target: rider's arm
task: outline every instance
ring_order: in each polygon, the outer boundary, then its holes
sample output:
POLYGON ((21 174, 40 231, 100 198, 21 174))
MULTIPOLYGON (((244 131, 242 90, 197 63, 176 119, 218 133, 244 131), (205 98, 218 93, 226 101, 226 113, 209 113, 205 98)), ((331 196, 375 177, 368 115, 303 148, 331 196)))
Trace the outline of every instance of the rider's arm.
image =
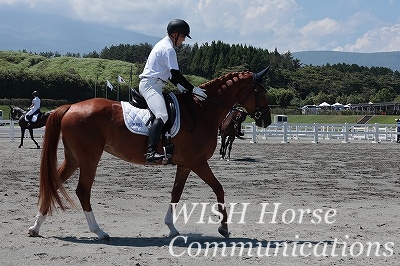
POLYGON ((175 85, 179 84, 181 85, 190 92, 192 92, 194 87, 181 73, 179 70, 175 69, 171 69, 171 77, 170 81, 175 85))

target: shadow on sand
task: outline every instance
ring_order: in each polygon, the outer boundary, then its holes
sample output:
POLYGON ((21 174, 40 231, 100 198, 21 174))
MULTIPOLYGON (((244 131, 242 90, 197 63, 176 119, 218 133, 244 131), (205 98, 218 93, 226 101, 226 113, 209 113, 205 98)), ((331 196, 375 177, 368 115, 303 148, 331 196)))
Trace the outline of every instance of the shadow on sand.
POLYGON ((180 235, 174 238, 168 237, 112 237, 109 239, 103 240, 99 240, 95 238, 58 237, 53 237, 56 239, 67 242, 87 244, 101 244, 113 246, 140 247, 156 247, 169 246, 172 242, 174 247, 187 247, 192 243, 196 242, 197 247, 206 248, 211 245, 214 247, 214 245, 223 246, 229 248, 237 246, 241 244, 246 248, 256 248, 259 246, 265 247, 269 246, 270 249, 281 247, 286 243, 288 245, 295 243, 299 244, 306 243, 310 243, 311 245, 315 245, 319 243, 323 243, 326 245, 332 245, 333 241, 322 241, 318 242, 314 241, 308 241, 300 240, 302 241, 272 240, 271 241, 265 240, 259 240, 252 238, 230 238, 226 239, 221 237, 206 236, 199 234, 187 234, 185 235, 180 235), (216 244, 210 244, 212 243, 218 243, 216 244))

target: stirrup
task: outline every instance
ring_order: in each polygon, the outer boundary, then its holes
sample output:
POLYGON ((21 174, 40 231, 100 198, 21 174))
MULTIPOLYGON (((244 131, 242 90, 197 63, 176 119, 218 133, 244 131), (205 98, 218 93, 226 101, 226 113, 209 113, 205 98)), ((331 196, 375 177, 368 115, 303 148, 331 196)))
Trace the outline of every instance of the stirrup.
POLYGON ((164 155, 158 154, 157 152, 153 151, 146 153, 146 163, 156 163, 162 161, 164 159, 164 155))

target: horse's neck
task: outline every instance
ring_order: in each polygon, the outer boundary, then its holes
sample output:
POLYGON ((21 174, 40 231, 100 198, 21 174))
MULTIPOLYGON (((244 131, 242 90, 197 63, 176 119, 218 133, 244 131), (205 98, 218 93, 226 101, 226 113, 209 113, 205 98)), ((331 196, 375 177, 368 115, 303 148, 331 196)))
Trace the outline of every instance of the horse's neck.
POLYGON ((215 118, 215 123, 219 126, 225 119, 229 112, 236 103, 239 102, 241 96, 244 99, 246 96, 242 93, 248 93, 248 90, 244 88, 252 88, 252 83, 253 81, 251 72, 234 72, 226 75, 213 80, 202 85, 199 87, 206 89, 207 99, 200 104, 204 105, 204 112, 209 118, 213 123, 215 118))

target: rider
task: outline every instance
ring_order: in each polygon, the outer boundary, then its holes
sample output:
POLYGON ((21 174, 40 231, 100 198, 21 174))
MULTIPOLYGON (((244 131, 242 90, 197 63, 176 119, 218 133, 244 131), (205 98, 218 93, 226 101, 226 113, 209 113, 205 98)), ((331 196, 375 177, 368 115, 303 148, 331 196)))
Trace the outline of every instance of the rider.
POLYGON ((205 90, 198 87, 194 87, 181 73, 178 65, 176 52, 174 48, 182 45, 186 37, 190 38, 190 27, 184 20, 178 19, 172 19, 167 26, 167 35, 155 45, 149 55, 143 71, 139 76, 140 80, 139 87, 139 92, 145 99, 151 111, 155 116, 155 120, 149 130, 148 147, 146 155, 146 163, 154 163, 163 159, 165 156, 157 153, 157 144, 161 134, 164 125, 168 119, 168 115, 162 91, 168 79, 177 87, 180 92, 187 91, 193 93, 196 101, 201 101, 207 98, 205 90))
POLYGON ((29 110, 26 114, 26 116, 25 116, 29 123, 33 122, 31 121, 34 114, 36 114, 38 111, 39 113, 41 101, 39 97, 38 98, 39 93, 37 91, 33 91, 32 96, 35 98, 33 98, 31 106, 30 105, 29 110))

